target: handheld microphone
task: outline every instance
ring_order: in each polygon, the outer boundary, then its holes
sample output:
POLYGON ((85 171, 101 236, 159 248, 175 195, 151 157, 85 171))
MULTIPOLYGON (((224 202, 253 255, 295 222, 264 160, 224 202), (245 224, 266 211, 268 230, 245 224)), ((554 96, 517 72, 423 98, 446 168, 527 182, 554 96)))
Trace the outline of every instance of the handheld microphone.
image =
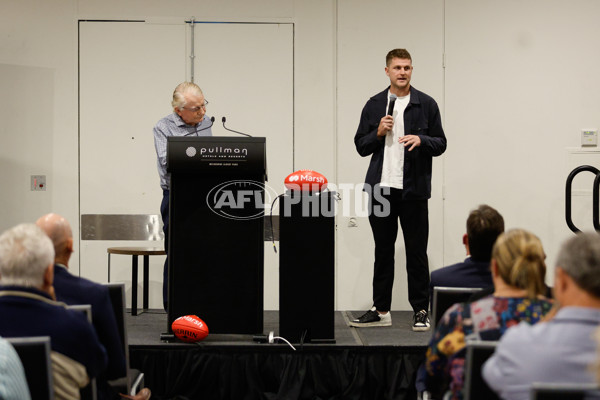
POLYGON ((210 125, 199 130, 198 131, 190 132, 182 136, 188 136, 194 134, 198 135, 197 134, 197 133, 208 129, 211 128, 215 120, 215 118, 214 116, 210 118, 210 125))
POLYGON ((389 97, 389 103, 387 115, 391 115, 392 117, 395 104, 397 97, 395 94, 390 94, 389 97))
POLYGON ((224 115, 222 118, 223 127, 227 130, 235 133, 249 137, 253 137, 251 135, 237 131, 230 129, 225 126, 226 118, 224 115))

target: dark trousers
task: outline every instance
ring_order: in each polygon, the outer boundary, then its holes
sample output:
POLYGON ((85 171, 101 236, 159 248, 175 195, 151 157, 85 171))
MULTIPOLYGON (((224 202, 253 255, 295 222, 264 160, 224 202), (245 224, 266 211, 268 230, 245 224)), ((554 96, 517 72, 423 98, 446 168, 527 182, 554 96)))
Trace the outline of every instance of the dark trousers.
MULTIPOLYGON (((168 241, 169 237, 168 233, 169 223, 169 190, 163 190, 163 197, 160 208, 161 215, 163 222, 164 244, 164 249, 168 254, 168 241)), ((168 255, 165 260, 163 274, 163 305, 165 310, 167 310, 168 300, 168 255)))
POLYGON ((395 244, 398 232, 398 219, 401 226, 404 239, 406 255, 406 266, 408 282, 408 299, 414 311, 428 310, 429 304, 428 294, 429 280, 429 273, 427 251, 429 224, 428 219, 428 200, 402 200, 402 190, 391 188, 390 193, 381 196, 389 202, 389 213, 379 216, 373 212, 373 207, 385 206, 384 201, 379 201, 377 196, 370 195, 370 211, 369 219, 375 242, 375 256, 373 286, 373 299, 375 308, 380 311, 387 311, 391 310, 392 295, 395 267, 395 244))

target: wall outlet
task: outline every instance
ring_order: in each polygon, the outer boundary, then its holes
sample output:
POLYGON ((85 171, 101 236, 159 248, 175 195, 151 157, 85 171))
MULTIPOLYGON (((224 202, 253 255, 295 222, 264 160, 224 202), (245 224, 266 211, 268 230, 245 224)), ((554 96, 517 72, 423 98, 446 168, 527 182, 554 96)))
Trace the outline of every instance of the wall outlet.
POLYGON ((584 146, 597 146, 598 140, 598 130, 596 129, 582 129, 581 134, 581 145, 584 146))
POLYGON ((46 176, 44 175, 32 175, 31 178, 31 191, 46 191, 46 176))

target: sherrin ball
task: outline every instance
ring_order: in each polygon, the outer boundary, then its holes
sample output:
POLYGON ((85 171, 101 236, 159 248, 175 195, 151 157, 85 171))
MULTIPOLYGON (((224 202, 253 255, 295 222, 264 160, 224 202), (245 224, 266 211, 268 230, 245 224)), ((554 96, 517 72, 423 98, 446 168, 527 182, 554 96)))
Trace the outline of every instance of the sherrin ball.
POLYGON ((177 338, 185 342, 192 343, 200 341, 207 337, 209 333, 208 328, 202 319, 195 315, 186 315, 178 318, 173 322, 171 327, 174 334, 177 338))

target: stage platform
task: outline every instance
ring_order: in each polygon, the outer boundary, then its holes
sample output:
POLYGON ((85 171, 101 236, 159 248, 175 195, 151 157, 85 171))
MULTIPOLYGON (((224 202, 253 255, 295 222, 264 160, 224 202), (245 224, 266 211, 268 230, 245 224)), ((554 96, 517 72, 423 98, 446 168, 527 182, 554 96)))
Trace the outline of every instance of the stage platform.
MULTIPOLYGON (((274 344, 256 342, 253 335, 210 334, 204 341, 194 344, 161 341, 160 337, 167 329, 167 314, 161 310, 152 310, 136 316, 126 315, 131 367, 145 372, 145 385, 151 389, 153 399, 383 399, 417 399, 414 384, 416 371, 424 356, 432 332, 412 332, 412 311, 392 311, 392 327, 364 328, 348 327, 348 321, 362 312, 336 311, 335 316, 335 343, 319 344, 294 344, 296 351, 283 342, 274 344)), ((272 331, 278 336, 278 311, 266 311, 264 315, 264 335, 272 331)))

